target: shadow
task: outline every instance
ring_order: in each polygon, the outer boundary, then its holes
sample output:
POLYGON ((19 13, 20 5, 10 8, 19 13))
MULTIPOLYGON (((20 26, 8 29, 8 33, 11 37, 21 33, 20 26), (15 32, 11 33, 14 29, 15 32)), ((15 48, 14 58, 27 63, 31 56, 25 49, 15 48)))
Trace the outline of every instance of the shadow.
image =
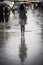
POLYGON ((21 44, 19 48, 19 56, 21 63, 24 63, 25 59, 27 56, 27 48, 25 42, 25 36, 23 36, 25 35, 21 36, 21 44))

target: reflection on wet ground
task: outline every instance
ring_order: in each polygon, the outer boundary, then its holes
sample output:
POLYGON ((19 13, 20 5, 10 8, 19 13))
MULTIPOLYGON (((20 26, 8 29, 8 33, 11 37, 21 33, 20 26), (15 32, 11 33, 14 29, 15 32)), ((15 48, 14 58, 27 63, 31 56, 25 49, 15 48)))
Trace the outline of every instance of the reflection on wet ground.
POLYGON ((20 28, 19 23, 18 13, 16 16, 17 17, 15 20, 14 15, 11 14, 11 16, 9 21, 3 28, 3 26, 2 24, 3 29, 0 29, 0 65, 43 65, 42 63, 43 61, 43 48, 42 50, 43 46, 43 13, 42 15, 43 11, 35 10, 28 10, 27 13, 27 23, 25 27, 26 28, 25 31, 25 35, 23 36, 21 36, 20 28))
POLYGON ((19 56, 21 63, 24 63, 25 59, 27 56, 27 48, 25 42, 25 36, 23 36, 25 35, 21 36, 21 44, 19 50, 19 56))

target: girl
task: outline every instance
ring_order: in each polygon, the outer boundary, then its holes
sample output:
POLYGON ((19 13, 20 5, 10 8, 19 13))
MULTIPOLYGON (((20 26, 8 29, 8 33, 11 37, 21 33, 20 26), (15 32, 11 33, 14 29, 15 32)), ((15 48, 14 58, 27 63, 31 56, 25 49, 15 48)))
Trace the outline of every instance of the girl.
POLYGON ((25 35, 24 34, 25 30, 25 26, 27 18, 26 13, 27 13, 26 9, 23 5, 22 3, 19 9, 19 14, 20 22, 19 22, 21 26, 21 34, 25 35))

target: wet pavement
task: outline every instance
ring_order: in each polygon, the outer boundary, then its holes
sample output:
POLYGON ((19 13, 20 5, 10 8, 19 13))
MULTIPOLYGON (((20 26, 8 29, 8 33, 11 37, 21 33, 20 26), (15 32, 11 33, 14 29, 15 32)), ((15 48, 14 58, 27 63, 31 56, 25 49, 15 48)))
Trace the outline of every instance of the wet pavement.
POLYGON ((5 24, 7 25, 2 25, 2 23, 0 23, 0 65, 43 65, 43 11, 41 10, 33 10, 29 9, 31 10, 27 10, 27 24, 25 26, 25 35, 23 36, 21 36, 21 34, 19 22, 19 16, 18 18, 19 14, 18 15, 17 11, 15 15, 12 14, 12 11, 11 13, 9 21, 6 23, 5 24))

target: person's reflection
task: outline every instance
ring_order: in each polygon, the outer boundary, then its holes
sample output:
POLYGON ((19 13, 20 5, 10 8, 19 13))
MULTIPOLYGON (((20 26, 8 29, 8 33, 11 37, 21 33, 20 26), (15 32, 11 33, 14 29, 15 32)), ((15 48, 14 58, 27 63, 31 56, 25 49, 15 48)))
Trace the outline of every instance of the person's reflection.
POLYGON ((19 50, 19 57, 21 61, 22 64, 24 62, 27 55, 27 50, 25 42, 25 37, 23 36, 21 36, 21 44, 19 50))
POLYGON ((43 23, 42 25, 42 40, 43 38, 43 23))
POLYGON ((8 33, 3 31, 4 32, 0 32, 0 48, 4 47, 2 46, 5 45, 6 41, 7 42, 9 34, 8 36, 8 33))

